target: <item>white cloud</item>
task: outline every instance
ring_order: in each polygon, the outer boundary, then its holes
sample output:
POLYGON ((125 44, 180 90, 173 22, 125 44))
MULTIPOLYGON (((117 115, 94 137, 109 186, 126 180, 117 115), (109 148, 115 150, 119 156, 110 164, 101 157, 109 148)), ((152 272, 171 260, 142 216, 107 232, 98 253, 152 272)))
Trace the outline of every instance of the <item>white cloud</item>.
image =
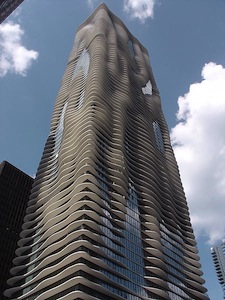
POLYGON ((130 14, 132 18, 136 18, 140 20, 141 22, 145 22, 147 18, 151 17, 152 18, 153 18, 154 12, 154 7, 156 0, 124 0, 124 11, 130 14))
POLYGON ((225 67, 211 62, 202 67, 202 81, 191 85, 188 93, 178 99, 178 104, 179 108, 177 116, 179 122, 171 131, 171 140, 180 170, 182 180, 190 209, 192 223, 197 236, 202 235, 206 235, 210 244, 225 237, 225 67))
POLYGON ((89 8, 93 10, 94 9, 94 5, 96 0, 87 0, 87 5, 88 3, 89 8))
POLYGON ((21 15, 22 9, 22 8, 23 7, 19 6, 12 12, 11 17, 13 18, 17 18, 21 15))
POLYGON ((18 74, 23 76, 27 76, 26 75, 28 69, 31 65, 33 61, 37 59, 39 53, 33 50, 29 50, 24 47, 22 43, 22 37, 24 33, 19 24, 9 23, 0 24, 0 77, 4 76, 9 72, 18 74))

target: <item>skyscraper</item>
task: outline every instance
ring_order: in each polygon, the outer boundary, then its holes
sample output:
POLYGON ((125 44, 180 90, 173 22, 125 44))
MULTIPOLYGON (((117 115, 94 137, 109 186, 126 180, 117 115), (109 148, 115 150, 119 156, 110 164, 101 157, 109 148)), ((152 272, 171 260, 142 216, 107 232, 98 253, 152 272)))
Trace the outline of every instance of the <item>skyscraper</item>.
POLYGON ((223 291, 223 297, 225 300, 225 240, 222 240, 222 243, 219 245, 211 248, 211 252, 213 261, 218 278, 220 284, 221 284, 223 291))
POLYGON ((159 94, 151 69, 147 51, 116 16, 111 13, 105 5, 101 4, 91 16, 78 28, 74 44, 56 101, 50 131, 32 191, 19 244, 14 261, 15 267, 10 271, 14 276, 8 282, 11 287, 4 293, 12 299, 130 299, 207 299, 194 237, 190 222, 188 210, 177 166, 170 143, 168 129, 162 112, 159 94))
POLYGON ((10 276, 9 272, 12 265, 12 261, 15 255, 15 251, 17 247, 17 243, 19 239, 19 235, 25 214, 33 179, 29 176, 6 161, 3 161, 0 165, 0 235, 1 239, 0 248, 0 299, 8 299, 3 296, 4 291, 7 287, 6 281, 10 276))
POLYGON ((2 23, 16 8, 25 0, 2 0, 0 4, 0 23, 2 23))

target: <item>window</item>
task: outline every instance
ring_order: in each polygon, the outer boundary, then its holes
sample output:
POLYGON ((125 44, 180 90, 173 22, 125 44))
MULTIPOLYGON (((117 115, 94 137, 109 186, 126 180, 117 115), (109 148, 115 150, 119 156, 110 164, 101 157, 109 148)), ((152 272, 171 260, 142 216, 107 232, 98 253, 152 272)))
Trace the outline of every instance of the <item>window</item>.
POLYGON ((148 95, 152 95, 152 85, 150 81, 150 79, 143 88, 142 86, 142 90, 143 94, 148 95))
POLYGON ((164 150, 164 145, 162 133, 159 125, 158 122, 155 121, 152 123, 155 137, 157 147, 162 153, 164 150))
POLYGON ((84 49, 81 54, 75 66, 74 71, 72 77, 72 81, 75 78, 79 71, 82 71, 84 73, 84 77, 86 77, 88 73, 89 69, 90 59, 89 53, 88 53, 87 49, 84 49))
POLYGON ((128 47, 130 54, 132 57, 133 59, 135 55, 135 53, 132 41, 130 40, 128 40, 128 47))
POLYGON ((90 61, 90 57, 88 52, 87 49, 84 49, 81 54, 75 66, 74 71, 72 76, 72 80, 79 75, 80 75, 79 90, 79 96, 77 101, 76 102, 76 107, 78 110, 81 106, 82 107, 84 101, 85 89, 86 82, 89 69, 90 61))

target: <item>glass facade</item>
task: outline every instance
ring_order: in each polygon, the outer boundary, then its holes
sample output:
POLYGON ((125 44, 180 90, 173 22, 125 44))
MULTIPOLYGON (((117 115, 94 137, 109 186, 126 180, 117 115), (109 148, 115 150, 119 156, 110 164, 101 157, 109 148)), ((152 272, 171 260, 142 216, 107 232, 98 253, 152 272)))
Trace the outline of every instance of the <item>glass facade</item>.
POLYGON ((218 280, 223 290, 223 297, 225 300, 225 240, 223 240, 221 244, 217 246, 211 248, 211 253, 213 261, 215 268, 217 274, 218 280))
POLYGON ((152 123, 155 137, 156 144, 158 149, 162 152, 164 151, 164 145, 162 133, 159 125, 157 121, 155 121, 152 123))
POLYGON ((128 40, 128 46, 129 52, 132 58, 136 57, 135 56, 135 53, 132 41, 130 40, 128 40))
POLYGON ((0 4, 0 23, 1 23, 16 9, 23 1, 24 0, 2 0, 0 4))
POLYGON ((82 107, 84 101, 85 89, 88 73, 89 69, 90 61, 89 53, 88 53, 87 49, 84 49, 81 54, 76 64, 75 63, 74 71, 72 76, 72 80, 74 80, 79 89, 79 92, 78 99, 76 99, 75 105, 76 109, 78 109, 82 107))
POLYGON ((148 95, 152 95, 152 85, 150 79, 144 87, 142 87, 142 90, 143 94, 148 95))
POLYGON ((55 131, 54 138, 54 140, 55 142, 52 156, 53 156, 54 165, 52 166, 53 174, 52 179, 53 179, 57 176, 58 172, 58 158, 62 140, 64 128, 64 118, 68 102, 66 102, 63 107, 59 121, 58 125, 55 131))

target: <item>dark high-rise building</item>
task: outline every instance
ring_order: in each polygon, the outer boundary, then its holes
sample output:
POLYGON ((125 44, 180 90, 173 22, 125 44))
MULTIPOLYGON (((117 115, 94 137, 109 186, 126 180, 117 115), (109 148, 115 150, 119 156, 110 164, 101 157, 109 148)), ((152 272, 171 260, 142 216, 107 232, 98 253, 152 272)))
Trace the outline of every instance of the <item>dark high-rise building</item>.
POLYGON ((101 4, 91 16, 78 28, 74 44, 56 101, 49 134, 33 187, 19 245, 11 272, 14 276, 8 282, 11 287, 4 293, 12 299, 80 299, 138 300, 145 299, 208 299, 205 292, 195 240, 190 222, 188 209, 174 155, 171 147, 167 125, 162 112, 159 93, 151 69, 147 51, 116 16, 111 13, 105 5, 101 4))
POLYGON ((220 284, 221 284, 223 291, 223 299, 225 299, 225 240, 222 240, 222 243, 219 245, 211 248, 211 253, 213 261, 217 275, 220 284))
POLYGON ((26 209, 33 180, 32 178, 6 161, 5 161, 0 164, 0 235, 1 239, 0 246, 0 299, 8 299, 2 295, 7 286, 6 281, 10 276, 9 272, 12 265, 12 261, 15 256, 15 251, 17 247, 17 243, 19 239, 19 234, 21 231, 22 224, 26 209))
POLYGON ((16 8, 25 0, 1 0, 0 7, 0 23, 2 23, 16 8))

